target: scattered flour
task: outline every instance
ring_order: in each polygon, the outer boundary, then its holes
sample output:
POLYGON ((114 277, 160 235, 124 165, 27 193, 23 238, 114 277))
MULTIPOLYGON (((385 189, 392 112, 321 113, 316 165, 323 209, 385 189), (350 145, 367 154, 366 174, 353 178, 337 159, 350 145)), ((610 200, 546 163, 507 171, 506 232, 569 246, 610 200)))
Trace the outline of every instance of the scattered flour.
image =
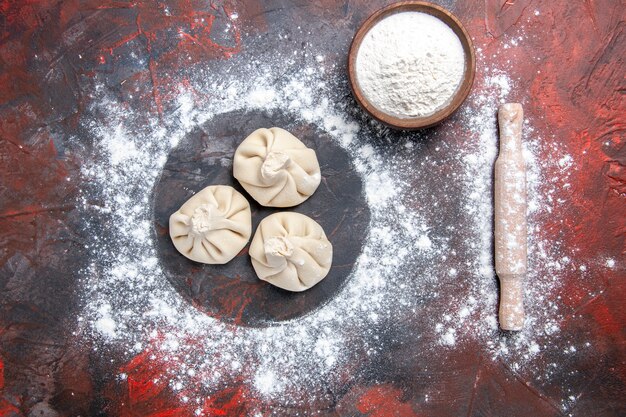
MULTIPOLYGON (((559 248, 559 242, 541 240, 541 219, 551 211, 558 184, 546 180, 548 168, 536 159, 546 145, 536 136, 530 119, 525 126, 525 153, 528 164, 530 255, 527 291, 527 324, 524 331, 511 337, 497 332, 497 282, 493 271, 492 230, 492 168, 497 154, 496 108, 506 99, 514 82, 501 71, 489 69, 455 120, 468 135, 454 152, 444 152, 446 144, 442 143, 440 156, 419 157, 427 143, 420 133, 406 133, 404 146, 373 146, 379 142, 398 143, 398 138, 345 103, 345 97, 327 77, 326 61, 314 53, 308 66, 302 69, 302 61, 279 55, 252 63, 240 73, 225 71, 223 79, 200 69, 192 83, 192 89, 217 98, 199 103, 189 91, 181 91, 175 101, 176 109, 162 119, 137 113, 99 89, 90 110, 106 117, 83 120, 83 125, 94 139, 93 159, 84 163, 83 174, 92 185, 81 198, 86 218, 98 217, 108 230, 102 235, 98 221, 88 224, 95 237, 88 245, 93 261, 82 273, 83 314, 77 320, 90 324, 82 336, 94 339, 101 355, 111 346, 121 350, 130 358, 150 348, 155 361, 163 363, 164 377, 185 403, 201 405, 203 393, 239 380, 245 374, 250 391, 286 405, 311 401, 328 396, 328 386, 342 386, 342 365, 354 360, 360 352, 370 357, 384 350, 375 331, 380 324, 389 325, 402 312, 415 317, 425 337, 433 340, 432 353, 472 341, 483 346, 488 357, 509 359, 519 366, 531 362, 559 329, 560 314, 555 295, 564 266, 572 262, 559 248), (372 218, 365 245, 344 289, 326 305, 306 316, 265 328, 250 328, 227 325, 202 313, 181 298, 164 276, 151 235, 152 219, 149 196, 171 149, 192 129, 219 114, 241 109, 269 111, 280 109, 305 122, 316 123, 348 151, 363 182, 372 218), (453 225, 438 225, 437 207, 446 195, 455 195, 464 227, 461 241, 451 242, 461 231, 453 225), (459 285, 441 317, 420 310, 420 300, 439 294, 444 283, 459 285), (430 189, 426 180, 440 166, 455 166, 454 173, 440 184, 463 185, 459 188, 430 189), (444 269, 440 265, 453 259, 458 249, 467 261, 444 269), (273 79, 274 67, 290 67, 289 78, 273 79), (410 265, 419 267, 417 275, 410 265)), ((559 149, 549 149, 559 162, 559 149)))
POLYGON ((94 324, 96 329, 102 334, 110 338, 116 337, 116 323, 110 316, 110 312, 111 306, 104 304, 99 307, 100 318, 97 319, 94 324))

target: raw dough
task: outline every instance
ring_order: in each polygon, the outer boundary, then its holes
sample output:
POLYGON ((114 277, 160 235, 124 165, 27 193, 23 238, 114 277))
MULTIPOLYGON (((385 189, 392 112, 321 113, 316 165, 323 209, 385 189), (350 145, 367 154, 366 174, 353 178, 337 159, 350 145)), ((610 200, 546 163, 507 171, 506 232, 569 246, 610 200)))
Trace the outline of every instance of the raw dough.
POLYGON ((234 176, 248 193, 261 205, 273 207, 289 207, 297 205, 309 198, 319 186, 321 178, 319 164, 314 150, 308 148, 298 139, 286 130, 276 127, 268 129, 264 128, 256 130, 245 139, 239 146, 234 154, 233 172, 234 176))
POLYGON ((259 278, 281 288, 291 291, 303 291, 313 286, 323 279, 329 272, 332 262, 332 245, 328 240, 321 226, 314 220, 307 216, 292 212, 280 212, 269 216, 262 220, 253 238, 249 251, 252 260, 252 264, 259 278))
POLYGON ((206 187, 184 203, 179 210, 170 216, 169 227, 170 235, 177 250, 186 257, 194 261, 209 264, 224 264, 236 256, 247 243, 251 234, 251 212, 249 204, 245 197, 230 186, 218 185, 206 187))

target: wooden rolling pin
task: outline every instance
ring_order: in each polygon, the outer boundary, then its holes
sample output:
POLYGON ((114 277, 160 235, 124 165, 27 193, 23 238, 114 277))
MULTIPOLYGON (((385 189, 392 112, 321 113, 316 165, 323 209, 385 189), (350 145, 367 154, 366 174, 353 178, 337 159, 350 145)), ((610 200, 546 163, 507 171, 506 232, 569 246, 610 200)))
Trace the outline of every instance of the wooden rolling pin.
POLYGON ((522 153, 522 135, 523 109, 520 103, 507 103, 500 107, 498 113, 500 140, 500 152, 495 164, 495 262, 496 272, 500 280, 500 296, 499 317, 500 327, 504 330, 520 331, 524 323, 523 294, 527 268, 527 223, 526 216, 527 206, 526 167, 522 153))

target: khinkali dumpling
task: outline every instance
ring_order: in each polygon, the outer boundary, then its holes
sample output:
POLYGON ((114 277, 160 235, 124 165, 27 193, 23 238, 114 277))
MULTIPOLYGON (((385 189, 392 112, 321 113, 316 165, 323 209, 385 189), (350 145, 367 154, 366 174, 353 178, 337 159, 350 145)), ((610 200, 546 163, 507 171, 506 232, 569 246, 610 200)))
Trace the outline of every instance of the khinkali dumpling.
POLYGON ((259 203, 264 206, 277 207, 288 207, 298 205, 310 197, 319 186, 321 178, 319 165, 315 151, 307 147, 298 139, 286 130, 276 127, 270 129, 262 128, 255 131, 246 138, 239 146, 234 154, 233 172, 234 176, 248 193, 259 203))
POLYGON ((194 261, 209 264, 223 264, 228 262, 243 249, 251 236, 251 212, 249 204, 245 197, 230 186, 218 185, 204 188, 184 203, 181 208, 170 216, 169 225, 169 232, 175 247, 181 254, 194 261))
POLYGON ((249 251, 252 260, 252 264, 259 278, 286 290, 293 291, 303 291, 313 286, 323 279, 329 272, 332 262, 332 245, 328 240, 321 226, 314 220, 307 216, 292 212, 281 212, 271 215, 262 220, 253 238, 249 251))

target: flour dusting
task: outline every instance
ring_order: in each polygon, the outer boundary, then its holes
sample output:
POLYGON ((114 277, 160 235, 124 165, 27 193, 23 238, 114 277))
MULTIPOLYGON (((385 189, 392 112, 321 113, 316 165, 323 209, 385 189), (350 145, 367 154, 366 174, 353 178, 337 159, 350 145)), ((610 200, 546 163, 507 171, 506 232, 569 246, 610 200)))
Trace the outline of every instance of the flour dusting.
MULTIPOLYGON (((422 133, 404 134, 402 141, 346 102, 344 74, 329 67, 320 51, 308 51, 308 65, 281 55, 253 62, 238 73, 236 60, 221 77, 199 68, 189 90, 182 89, 174 100, 175 109, 161 118, 130 110, 102 88, 94 95, 90 111, 104 115, 104 120, 85 119, 82 126, 94 139, 93 159, 86 162, 82 173, 92 186, 83 192, 82 203, 86 218, 99 218, 88 225, 95 239, 86 245, 93 257, 89 267, 82 271, 83 314, 77 320, 87 323, 81 336, 92 340, 101 356, 112 350, 124 352, 128 359, 145 351, 162 370, 161 380, 199 416, 204 399, 219 388, 243 381, 251 394, 286 406, 333 399, 333 392, 345 384, 346 364, 367 360, 387 352, 379 336, 385 328, 397 326, 397 317, 408 317, 420 327, 416 336, 430 341, 428 351, 418 353, 432 357, 467 343, 479 344, 489 358, 505 358, 517 367, 529 366, 559 329, 560 313, 554 292, 559 286, 559 276, 572 255, 561 252, 558 241, 546 241, 541 237, 541 219, 551 210, 558 185, 546 181, 546 172, 568 162, 556 149, 554 166, 542 166, 537 157, 543 150, 543 139, 534 135, 533 120, 526 120, 524 144, 528 166, 529 208, 529 269, 526 296, 528 317, 524 332, 510 337, 497 332, 497 283, 493 268, 492 235, 492 169, 497 149, 495 109, 506 98, 515 82, 499 69, 489 69, 454 121, 467 133, 462 146, 450 153, 437 132, 429 139, 422 133), (183 300, 165 278, 151 234, 152 218, 149 196, 170 152, 188 132, 220 114, 242 109, 268 112, 280 110, 305 123, 314 123, 348 152, 362 180, 371 215, 366 242, 344 288, 330 302, 306 316, 263 328, 237 327, 209 317, 183 300), (445 204, 458 204, 458 224, 439 224, 438 210, 445 204), (455 287, 449 302, 434 313, 422 307, 423 303, 455 287), (436 193, 428 185, 437 179, 438 168, 453 167, 436 193), (273 78, 278 67, 290 77, 273 78), (213 100, 195 100, 199 92, 213 100), (465 262, 454 262, 458 253, 463 253, 465 262), (433 147, 434 152, 423 158, 427 147, 433 147)), ((550 367, 540 377, 549 377, 550 367)))

